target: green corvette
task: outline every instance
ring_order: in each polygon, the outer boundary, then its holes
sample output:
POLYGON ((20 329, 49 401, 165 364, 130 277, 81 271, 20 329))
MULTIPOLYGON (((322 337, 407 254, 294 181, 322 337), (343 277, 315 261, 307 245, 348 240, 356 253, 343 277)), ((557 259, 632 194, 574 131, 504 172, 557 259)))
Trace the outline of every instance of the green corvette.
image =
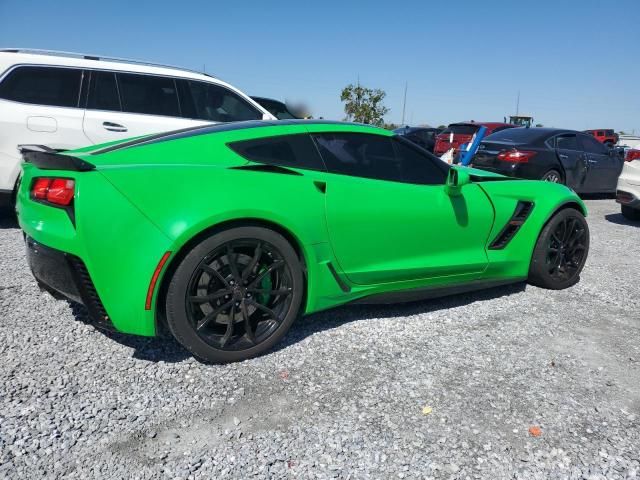
POLYGON ((317 121, 251 122, 199 127, 62 153, 42 147, 23 146, 24 168, 18 199, 19 222, 25 234, 29 264, 37 280, 45 289, 84 304, 96 325, 132 334, 152 336, 167 328, 184 347, 204 361, 225 362, 245 359, 268 350, 283 337, 297 316, 353 302, 382 303, 408 301, 524 281, 546 288, 561 289, 577 283, 588 253, 589 237, 585 206, 575 193, 560 184, 511 179, 479 170, 450 167, 432 155, 388 131, 364 125, 317 121))

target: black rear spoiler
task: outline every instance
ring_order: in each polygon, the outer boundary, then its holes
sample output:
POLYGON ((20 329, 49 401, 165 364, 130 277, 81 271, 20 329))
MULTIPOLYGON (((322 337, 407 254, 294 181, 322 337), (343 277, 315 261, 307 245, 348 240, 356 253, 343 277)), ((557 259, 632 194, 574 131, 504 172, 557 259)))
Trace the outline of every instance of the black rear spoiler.
POLYGON ((19 145, 18 149, 22 155, 24 161, 30 163, 43 170, 59 170, 82 171, 90 171, 95 169, 96 166, 77 157, 63 154, 49 147, 42 145, 19 145))

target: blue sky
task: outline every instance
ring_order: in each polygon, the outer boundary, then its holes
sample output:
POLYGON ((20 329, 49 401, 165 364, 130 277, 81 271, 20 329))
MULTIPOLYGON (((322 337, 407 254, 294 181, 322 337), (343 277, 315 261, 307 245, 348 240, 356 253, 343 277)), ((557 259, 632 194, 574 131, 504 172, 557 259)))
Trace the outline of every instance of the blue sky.
POLYGON ((608 127, 640 134, 640 0, 609 0, 451 1, 356 2, 326 0, 322 2, 210 1, 60 1, 0 0, 0 45, 85 52, 168 63, 208 71, 250 94, 306 101, 316 116, 342 120, 343 112, 339 97, 341 88, 359 78, 363 85, 386 90, 387 121, 401 121, 404 84, 408 82, 406 122, 440 124, 464 120, 499 120, 515 111, 517 92, 521 92, 520 113, 530 113, 543 125, 579 129, 608 127))

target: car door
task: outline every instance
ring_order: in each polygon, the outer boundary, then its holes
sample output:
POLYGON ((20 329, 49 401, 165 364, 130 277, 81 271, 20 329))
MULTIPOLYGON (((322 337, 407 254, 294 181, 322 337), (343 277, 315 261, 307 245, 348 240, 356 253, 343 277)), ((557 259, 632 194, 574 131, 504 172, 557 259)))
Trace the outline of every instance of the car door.
POLYGON ((83 125, 84 132, 91 142, 95 144, 132 137, 200 125, 208 122, 186 118, 182 118, 176 80, 170 77, 106 71, 92 71, 83 125))
POLYGON ((445 277, 476 278, 486 269, 488 262, 485 247, 494 216, 492 207, 487 197, 477 185, 466 185, 460 197, 451 197, 445 192, 446 166, 441 161, 402 141, 385 136, 359 133, 316 133, 313 137, 328 169, 326 192, 326 216, 331 245, 340 267, 351 282, 364 285, 445 277))
POLYGON ((555 136, 546 142, 554 148, 559 162, 564 170, 565 179, 565 184, 579 192, 586 191, 587 186, 585 184, 589 167, 586 156, 579 143, 575 133, 565 133, 555 136))
POLYGON ((582 134, 578 136, 589 165, 587 176, 585 180, 585 191, 594 192, 612 192, 616 190, 617 180, 622 168, 622 162, 618 156, 614 155, 612 151, 591 136, 582 134))

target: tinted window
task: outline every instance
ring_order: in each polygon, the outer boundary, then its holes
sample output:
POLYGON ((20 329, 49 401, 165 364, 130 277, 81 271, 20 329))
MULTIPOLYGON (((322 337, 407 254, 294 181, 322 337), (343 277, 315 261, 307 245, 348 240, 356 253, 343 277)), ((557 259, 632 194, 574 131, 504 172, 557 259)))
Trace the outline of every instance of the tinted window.
POLYGON ((166 77, 122 73, 118 73, 117 76, 123 111, 132 113, 136 113, 171 116, 180 116, 179 104, 174 80, 166 77))
POLYGON ((399 162, 403 181, 407 183, 411 183, 435 185, 440 185, 445 183, 447 173, 447 169, 442 161, 436 157, 432 156, 427 153, 422 153, 398 140, 394 140, 394 145, 399 162))
POLYGON ((91 73, 91 83, 87 108, 93 109, 115 111, 120 111, 121 109, 116 82, 116 78, 114 73, 106 72, 97 72, 95 71, 91 73))
POLYGON ((262 113, 232 91, 218 85, 195 81, 180 81, 180 99, 184 117, 219 122, 226 122, 262 119, 262 113))
POLYGON ((600 154, 606 154, 609 152, 604 145, 592 137, 584 135, 580 135, 580 140, 582 144, 582 147, 586 152, 600 154))
POLYGON ((484 141, 496 141, 516 143, 528 143, 536 141, 546 135, 549 135, 548 131, 546 132, 538 130, 540 129, 522 128, 509 128, 492 134, 485 137, 484 141))
POLYGON ((390 137, 385 136, 350 133, 327 133, 313 135, 328 170, 334 173, 385 180, 402 181, 400 165, 395 153, 390 137))
POLYGON ((399 140, 384 136, 349 133, 333 133, 331 134, 315 134, 314 138, 327 167, 330 172, 368 178, 419 184, 443 184, 446 177, 446 166, 434 162, 442 162, 426 152, 422 152, 416 147, 412 147, 399 140))
POLYGON ((42 67, 26 67, 16 67, 4 80, 0 85, 0 98, 26 103, 65 107, 78 107, 82 71, 74 69, 42 67))
POLYGON ((512 128, 516 128, 515 127, 507 126, 501 126, 496 128, 495 128, 492 133, 500 132, 500 131, 512 128))
POLYGON ((579 150, 579 145, 578 147, 577 139, 575 135, 564 135, 556 137, 556 142, 555 144, 557 149, 574 150, 579 150))
POLYGON ((479 126, 473 125, 451 125, 441 133, 443 134, 449 134, 452 132, 455 134, 472 135, 478 130, 479 126))
POLYGON ((229 145, 235 152, 247 159, 255 162, 307 169, 324 170, 324 165, 309 135, 304 134, 263 138, 246 141, 234 142, 229 145))
POLYGON ((288 119, 295 119, 299 117, 297 117, 287 109, 286 105, 282 102, 266 99, 256 99, 255 97, 251 97, 255 100, 263 107, 267 110, 279 120, 288 119))

